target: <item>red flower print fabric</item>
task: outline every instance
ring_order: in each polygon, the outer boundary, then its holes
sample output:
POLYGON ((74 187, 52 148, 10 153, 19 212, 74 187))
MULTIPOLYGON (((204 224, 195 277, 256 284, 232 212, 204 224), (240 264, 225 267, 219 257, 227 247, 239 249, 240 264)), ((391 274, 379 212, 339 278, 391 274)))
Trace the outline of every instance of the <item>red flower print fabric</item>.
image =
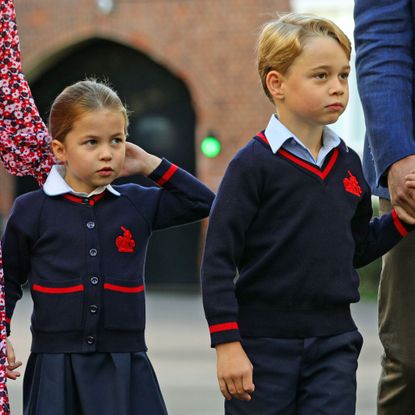
POLYGON ((46 127, 41 118, 31 95, 30 89, 21 71, 20 50, 13 3, 11 0, 2 0, 0 6, 0 42, 1 46, 0 79, 0 158, 5 168, 11 173, 18 176, 32 175, 38 180, 39 184, 43 183, 53 163, 53 159, 49 145, 50 139, 46 127))
MULTIPOLYGON (((41 186, 54 163, 49 144, 50 140, 46 127, 41 118, 34 102, 28 85, 21 71, 20 53, 14 6, 12 0, 1 0, 0 5, 0 154, 0 160, 6 169, 12 174, 19 176, 31 175, 35 177, 41 186)), ((3 272, 0 246, 0 415, 10 414, 5 372, 6 356, 5 301, 3 272)))

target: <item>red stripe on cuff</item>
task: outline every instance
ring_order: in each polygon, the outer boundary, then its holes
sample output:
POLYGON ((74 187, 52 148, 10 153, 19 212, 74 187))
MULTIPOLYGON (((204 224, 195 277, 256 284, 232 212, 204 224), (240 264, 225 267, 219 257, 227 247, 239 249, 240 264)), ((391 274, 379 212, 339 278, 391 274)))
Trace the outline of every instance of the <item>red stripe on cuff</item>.
POLYGON ((213 325, 209 327, 209 330, 211 334, 213 333, 230 330, 237 330, 238 328, 238 324, 235 322, 228 322, 230 323, 225 323, 213 325))
POLYGON ((171 179, 171 178, 178 169, 178 166, 174 164, 172 164, 169 168, 164 174, 156 183, 160 186, 162 186, 171 179))
POLYGON ((144 291, 144 285, 129 287, 117 285, 106 283, 104 283, 104 289, 108 290, 121 292, 128 293, 136 293, 144 291))
POLYGON ((68 287, 57 288, 53 287, 47 287, 36 284, 32 284, 32 290, 49 294, 63 294, 77 292, 84 291, 84 285, 82 284, 77 285, 68 287))
POLYGON ((408 232, 400 220, 394 208, 391 213, 392 214, 393 222, 396 228, 402 237, 404 237, 408 235, 408 232))

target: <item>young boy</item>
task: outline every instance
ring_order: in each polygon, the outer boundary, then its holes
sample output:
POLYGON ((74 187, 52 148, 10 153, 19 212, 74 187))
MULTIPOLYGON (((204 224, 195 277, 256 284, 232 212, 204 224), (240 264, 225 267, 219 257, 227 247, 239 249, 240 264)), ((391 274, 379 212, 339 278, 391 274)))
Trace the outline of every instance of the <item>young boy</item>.
POLYGON ((288 14, 263 26, 258 43, 258 66, 263 88, 277 110, 264 131, 257 134, 232 160, 222 181, 211 216, 202 269, 202 280, 205 312, 210 328, 212 346, 216 348, 219 385, 226 400, 225 413, 229 415, 318 415, 351 415, 355 413, 357 359, 362 345, 362 338, 351 317, 350 304, 359 300, 357 267, 367 264, 393 247, 412 228, 400 220, 396 212, 370 221, 372 215, 370 190, 364 178, 359 157, 327 125, 335 122, 344 111, 348 101, 348 81, 351 46, 345 34, 331 21, 310 15, 288 14))

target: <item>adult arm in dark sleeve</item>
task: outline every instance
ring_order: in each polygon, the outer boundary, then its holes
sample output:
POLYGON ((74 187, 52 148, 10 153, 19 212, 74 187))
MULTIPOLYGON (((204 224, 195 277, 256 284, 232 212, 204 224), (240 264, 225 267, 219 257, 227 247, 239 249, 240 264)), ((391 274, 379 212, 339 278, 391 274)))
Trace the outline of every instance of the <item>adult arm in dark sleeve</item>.
POLYGON ((354 9, 355 23, 356 65, 358 87, 365 115, 367 143, 374 162, 377 183, 389 187, 392 203, 398 209, 402 208, 411 215, 415 217, 415 202, 404 185, 404 177, 410 170, 415 168, 414 114, 413 97, 414 56, 413 41, 414 32, 413 21, 414 17, 410 0, 356 0, 354 9))
POLYGON ((355 18, 356 65, 358 85, 364 111, 367 130, 367 136, 379 179, 384 176, 389 167, 398 160, 415 153, 415 143, 413 133, 413 52, 413 17, 409 0, 356 0, 354 12, 355 18))

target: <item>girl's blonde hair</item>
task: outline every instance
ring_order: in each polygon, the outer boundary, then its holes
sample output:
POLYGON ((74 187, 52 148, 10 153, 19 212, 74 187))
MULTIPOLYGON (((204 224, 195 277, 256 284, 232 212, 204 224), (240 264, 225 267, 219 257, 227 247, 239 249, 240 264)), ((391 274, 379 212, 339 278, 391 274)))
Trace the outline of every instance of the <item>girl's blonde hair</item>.
POLYGON ((127 136, 128 122, 128 112, 115 91, 108 84, 92 79, 88 79, 76 83, 67 87, 57 96, 52 105, 50 110, 48 126, 51 137, 59 141, 64 142, 66 135, 70 132, 73 127, 74 122, 89 112, 103 109, 107 109, 119 112, 123 115, 125 122, 125 133, 127 136))
POLYGON ((351 42, 342 30, 330 20, 310 14, 289 13, 264 24, 260 33, 257 44, 257 48, 258 70, 264 91, 272 102, 272 98, 266 85, 266 78, 268 73, 273 69, 285 75, 294 61, 302 52, 307 39, 317 36, 327 36, 332 38, 337 41, 346 54, 349 60, 351 53, 351 42))

